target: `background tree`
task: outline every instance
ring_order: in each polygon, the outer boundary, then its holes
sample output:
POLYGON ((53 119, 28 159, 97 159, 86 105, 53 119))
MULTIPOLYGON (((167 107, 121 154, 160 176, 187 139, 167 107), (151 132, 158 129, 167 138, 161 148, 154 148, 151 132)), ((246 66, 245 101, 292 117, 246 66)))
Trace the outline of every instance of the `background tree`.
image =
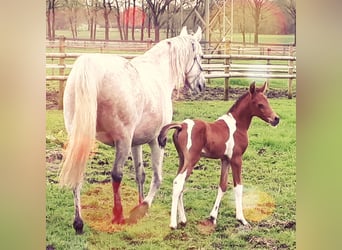
POLYGON ((88 29, 90 33, 90 39, 95 41, 96 37, 97 17, 97 12, 101 9, 100 4, 101 3, 97 0, 84 0, 87 11, 88 29))
POLYGON ((109 39, 109 35, 110 25, 109 16, 113 8, 112 5, 113 5, 113 1, 109 0, 103 0, 102 3, 103 10, 103 14, 105 25, 105 40, 108 41, 109 39))
POLYGON ((81 3, 77 0, 64 0, 64 6, 66 9, 67 10, 69 23, 72 35, 74 39, 77 38, 77 31, 78 21, 77 23, 78 17, 77 15, 78 11, 79 7, 80 9, 81 3))
POLYGON ((159 42, 160 38, 160 25, 161 17, 164 13, 169 4, 173 1, 171 0, 146 0, 147 4, 150 9, 151 16, 154 27, 155 33, 155 42, 159 42))
POLYGON ((252 16, 254 20, 254 44, 258 44, 258 38, 260 25, 262 14, 262 12, 265 6, 266 6, 267 0, 248 0, 248 3, 250 7, 252 12, 252 16))
POLYGON ((55 12, 57 1, 58 0, 46 0, 46 14, 47 20, 46 18, 47 24, 47 35, 49 40, 54 40, 55 38, 55 12))
POLYGON ((279 6, 287 13, 290 18, 292 22, 293 26, 292 25, 293 30, 290 30, 294 32, 294 45, 296 45, 296 1, 294 0, 277 0, 279 6))

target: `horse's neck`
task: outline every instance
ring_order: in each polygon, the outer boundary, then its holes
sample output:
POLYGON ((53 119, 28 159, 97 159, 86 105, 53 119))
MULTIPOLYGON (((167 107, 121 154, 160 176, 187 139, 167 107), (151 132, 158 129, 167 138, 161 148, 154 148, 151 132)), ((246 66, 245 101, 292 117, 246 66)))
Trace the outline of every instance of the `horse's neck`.
POLYGON ((249 97, 247 96, 246 96, 241 99, 238 100, 231 108, 227 113, 231 113, 235 119, 236 120, 237 128, 238 129, 242 129, 247 131, 249 128, 253 117, 248 107, 249 102, 248 102, 242 99, 247 98, 249 97))
MULTIPOLYGON (((162 82, 162 84, 166 84, 166 86, 171 92, 175 84, 172 78, 170 63, 169 51, 164 48, 158 49, 153 47, 152 49, 148 51, 144 54, 132 60, 133 65, 135 66, 141 75, 145 75, 147 78, 152 79, 155 77, 158 77, 158 81, 162 82)), ((145 80, 148 81, 148 79, 145 80)))

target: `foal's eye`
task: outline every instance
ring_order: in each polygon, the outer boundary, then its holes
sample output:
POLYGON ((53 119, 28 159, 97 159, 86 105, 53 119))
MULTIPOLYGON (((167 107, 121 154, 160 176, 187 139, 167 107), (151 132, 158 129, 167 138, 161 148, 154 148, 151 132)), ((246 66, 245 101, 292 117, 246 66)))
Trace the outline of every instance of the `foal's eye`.
POLYGON ((264 107, 264 105, 262 104, 258 104, 258 108, 261 109, 265 108, 264 107))

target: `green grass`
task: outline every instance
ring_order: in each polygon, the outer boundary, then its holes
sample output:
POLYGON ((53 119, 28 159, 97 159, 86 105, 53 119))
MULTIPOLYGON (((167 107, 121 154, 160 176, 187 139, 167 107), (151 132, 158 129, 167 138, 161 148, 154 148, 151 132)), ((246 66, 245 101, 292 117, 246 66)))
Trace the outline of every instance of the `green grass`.
MULTIPOLYGON (((73 213, 73 198, 70 190, 58 187, 57 180, 59 161, 48 161, 46 167, 47 172, 46 191, 46 244, 51 245, 56 249, 239 249, 295 249, 296 239, 296 228, 285 226, 296 222, 296 99, 270 99, 271 106, 281 116, 281 122, 275 129, 255 117, 249 131, 249 146, 243 157, 243 175, 245 190, 259 190, 266 193, 275 200, 275 210, 270 216, 259 222, 251 222, 252 228, 247 230, 239 226, 235 219, 235 207, 233 201, 231 174, 229 177, 229 189, 223 199, 220 208, 217 227, 213 233, 207 235, 200 232, 197 226, 198 222, 208 217, 216 197, 217 187, 219 180, 220 168, 218 160, 201 159, 186 185, 184 200, 188 223, 186 227, 172 231, 168 228, 171 204, 172 182, 177 171, 178 157, 171 139, 171 132, 166 147, 163 169, 163 183, 147 216, 142 221, 119 232, 107 233, 96 231, 86 224, 84 235, 76 236, 72 227, 73 213)), ((181 121, 187 118, 200 118, 211 122, 226 112, 234 101, 176 101, 174 105, 173 121, 181 121)), ((93 188, 96 184, 89 183, 89 179, 102 180, 110 180, 109 172, 112 166, 114 150, 101 144, 94 158, 89 161, 82 193, 93 188), (104 162, 101 166, 98 161, 104 162)), ((62 111, 47 110, 46 134, 47 156, 62 152, 61 146, 66 139, 62 111)), ((135 189, 134 172, 130 159, 125 165, 123 183, 135 189)), ((144 145, 143 150, 146 175, 146 192, 151 179, 149 148, 144 145)))

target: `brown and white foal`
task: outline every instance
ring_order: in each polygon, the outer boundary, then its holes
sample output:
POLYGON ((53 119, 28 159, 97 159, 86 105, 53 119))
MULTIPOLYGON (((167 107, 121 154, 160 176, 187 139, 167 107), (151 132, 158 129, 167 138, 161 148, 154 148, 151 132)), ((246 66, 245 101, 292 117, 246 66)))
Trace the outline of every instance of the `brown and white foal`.
POLYGON ((183 190, 185 181, 190 175, 201 156, 214 159, 221 159, 221 174, 217 197, 213 208, 210 214, 210 221, 215 225, 219 207, 222 198, 227 189, 227 177, 230 166, 232 170, 236 210, 236 219, 244 225, 249 225, 244 217, 242 207, 242 195, 243 189, 241 173, 242 165, 242 156, 248 145, 248 138, 247 131, 251 123, 252 117, 256 116, 275 127, 279 122, 279 117, 271 108, 265 94, 267 87, 266 83, 260 88, 255 88, 255 81, 250 86, 248 91, 238 99, 225 115, 219 117, 216 121, 211 123, 196 119, 195 120, 187 119, 180 123, 172 123, 163 127, 159 135, 158 140, 160 146, 165 148, 167 137, 167 132, 171 129, 176 129, 173 135, 173 140, 179 156, 179 166, 178 173, 173 182, 173 190, 170 227, 174 230, 177 226, 177 208, 179 215, 180 223, 184 225, 186 223, 186 219, 183 201, 183 190))

